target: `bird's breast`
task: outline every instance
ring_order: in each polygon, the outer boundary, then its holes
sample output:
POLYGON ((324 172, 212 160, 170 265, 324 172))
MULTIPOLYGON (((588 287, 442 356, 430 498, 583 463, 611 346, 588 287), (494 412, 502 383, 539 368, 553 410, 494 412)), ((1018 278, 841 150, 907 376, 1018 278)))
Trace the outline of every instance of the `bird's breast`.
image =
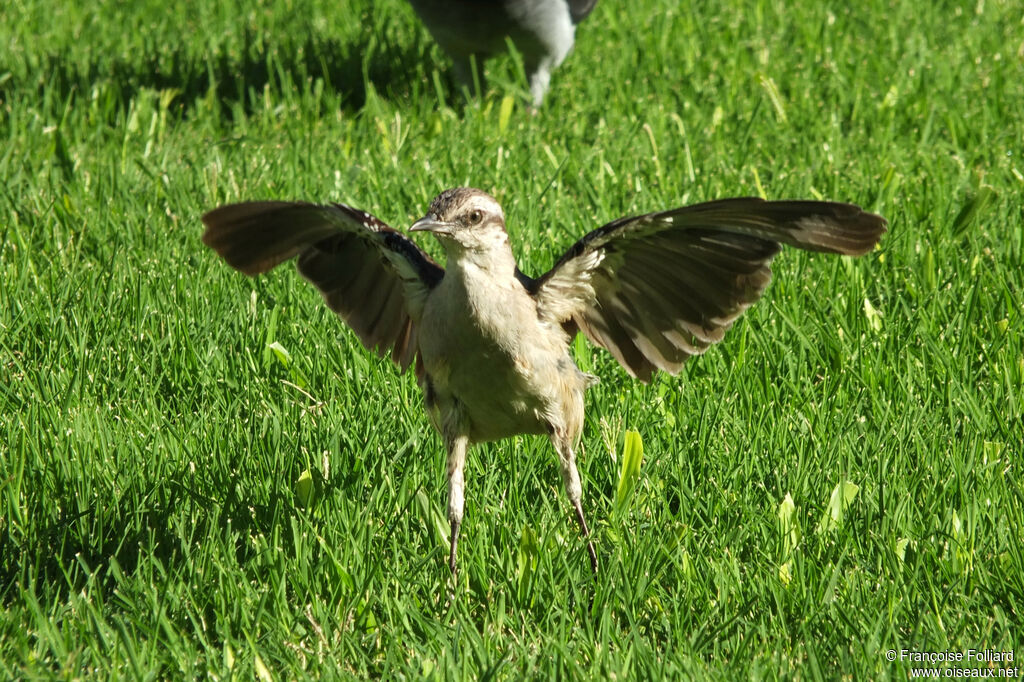
POLYGON ((425 307, 419 344, 423 363, 438 398, 438 409, 444 411, 446 403, 457 404, 468 420, 471 439, 478 442, 498 439, 521 433, 547 433, 559 396, 559 362, 566 352, 538 322, 532 300, 522 289, 494 288, 488 300, 480 300, 480 291, 468 292, 462 287, 450 287, 446 293, 443 281, 432 294, 425 307))

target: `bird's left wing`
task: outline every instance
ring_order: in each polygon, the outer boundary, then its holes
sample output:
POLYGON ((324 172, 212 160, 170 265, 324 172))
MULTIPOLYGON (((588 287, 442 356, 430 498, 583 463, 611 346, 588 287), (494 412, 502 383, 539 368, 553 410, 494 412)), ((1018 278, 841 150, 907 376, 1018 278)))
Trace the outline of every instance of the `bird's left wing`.
POLYGON ((320 290, 326 302, 355 332, 365 346, 382 356, 389 355, 404 371, 416 356, 416 329, 428 292, 443 278, 444 270, 402 234, 368 213, 342 204, 322 205, 300 202, 260 201, 226 205, 206 213, 202 218, 206 228, 202 240, 233 267, 250 276, 262 273, 297 255, 299 272, 320 290))
POLYGON ((593 343, 608 350, 630 374, 648 382, 656 368, 676 374, 689 357, 701 353, 722 338, 738 316, 761 296, 771 277, 770 263, 783 243, 813 251, 860 255, 870 251, 887 228, 885 220, 850 204, 808 201, 765 201, 754 197, 722 200, 614 221, 584 236, 564 254, 552 269, 537 279, 521 278, 525 288, 535 297, 539 317, 565 326, 571 333, 581 329, 593 343))

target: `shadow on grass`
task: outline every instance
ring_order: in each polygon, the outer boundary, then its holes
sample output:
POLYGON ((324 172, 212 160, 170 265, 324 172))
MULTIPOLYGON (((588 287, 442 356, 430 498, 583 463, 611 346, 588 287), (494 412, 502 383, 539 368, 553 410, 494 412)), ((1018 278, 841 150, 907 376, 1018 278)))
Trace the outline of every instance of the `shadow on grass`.
MULTIPOLYGON (((205 551, 200 544, 219 537, 230 558, 245 573, 262 550, 251 541, 252 536, 277 537, 284 552, 291 552, 292 534, 277 531, 295 515, 294 504, 287 486, 272 486, 267 502, 255 502, 249 492, 238 485, 231 468, 213 467, 207 472, 216 479, 197 484, 190 473, 184 470, 143 492, 137 485, 126 488, 119 497, 103 504, 104 495, 97 495, 87 507, 78 502, 73 483, 57 503, 59 513, 41 520, 19 539, 9 532, 0 534, 0 606, 9 607, 20 600, 22 590, 31 590, 51 604, 64 602, 71 593, 85 589, 88 584, 95 581, 106 595, 113 594, 119 579, 117 573, 131 576, 147 565, 161 566, 176 574, 193 560, 191 555, 205 551), (196 490, 200 489, 224 491, 214 499, 196 490)), ((340 476, 322 488, 323 497, 354 485, 358 477, 340 476)))
MULTIPOLYGON (((385 99, 417 96, 423 87, 423 63, 433 67, 423 40, 399 45, 377 37, 368 26, 354 41, 306 33, 305 38, 273 44, 261 33, 246 28, 239 46, 227 48, 221 44, 203 55, 188 45, 177 45, 133 59, 125 56, 91 52, 87 61, 75 56, 70 48, 41 58, 36 64, 24 67, 21 80, 17 75, 0 84, 0 100, 9 100, 16 91, 35 92, 41 102, 48 104, 55 117, 62 117, 74 102, 89 101, 91 109, 112 124, 118 115, 129 111, 133 101, 143 92, 174 92, 172 109, 183 119, 208 102, 229 124, 241 114, 246 116, 265 106, 263 93, 268 89, 282 101, 291 97, 318 96, 319 82, 339 97, 344 111, 355 112, 364 107, 370 89, 385 99)), ((445 97, 455 92, 444 78, 445 97)))

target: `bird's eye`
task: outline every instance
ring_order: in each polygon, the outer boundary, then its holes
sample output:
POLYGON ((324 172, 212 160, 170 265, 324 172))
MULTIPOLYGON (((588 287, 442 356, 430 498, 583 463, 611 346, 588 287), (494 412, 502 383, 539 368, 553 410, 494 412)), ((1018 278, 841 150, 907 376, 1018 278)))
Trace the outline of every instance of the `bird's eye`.
POLYGON ((482 214, 480 210, 473 210, 469 215, 469 222, 474 225, 480 223, 482 219, 482 214))

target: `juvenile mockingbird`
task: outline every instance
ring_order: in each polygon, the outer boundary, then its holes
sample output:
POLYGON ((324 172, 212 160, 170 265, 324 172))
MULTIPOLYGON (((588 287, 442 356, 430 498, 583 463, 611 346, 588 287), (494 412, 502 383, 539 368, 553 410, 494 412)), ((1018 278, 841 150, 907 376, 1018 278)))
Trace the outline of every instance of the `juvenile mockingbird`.
POLYGON ((225 205, 206 214, 203 241, 239 271, 255 276, 297 255, 299 272, 320 290, 329 306, 349 324, 367 348, 391 357, 404 371, 414 362, 430 419, 447 447, 448 515, 451 525, 449 568, 455 572, 457 543, 464 505, 464 464, 469 445, 525 434, 547 434, 558 455, 562 479, 596 572, 597 559, 581 504, 581 485, 573 453, 582 432, 585 391, 596 379, 575 367, 569 344, 578 331, 613 355, 630 375, 648 382, 656 369, 678 374, 687 359, 721 340, 736 318, 761 296, 771 277, 770 264, 782 243, 813 251, 857 255, 869 252, 886 230, 885 220, 854 205, 812 201, 765 201, 755 198, 728 199, 616 220, 582 237, 542 277, 530 278, 517 269, 499 203, 481 190, 458 187, 439 194, 409 232, 430 231, 446 249, 447 269, 442 268, 405 236, 364 211, 340 204, 264 201, 225 205))
POLYGON ((409 0, 411 4, 436 41, 452 60, 456 78, 464 85, 473 86, 471 58, 476 55, 482 68, 482 60, 506 50, 506 39, 510 39, 522 56, 525 70, 528 77, 534 105, 540 106, 549 85, 551 72, 564 60, 574 43, 575 26, 591 12, 598 0, 409 0))

